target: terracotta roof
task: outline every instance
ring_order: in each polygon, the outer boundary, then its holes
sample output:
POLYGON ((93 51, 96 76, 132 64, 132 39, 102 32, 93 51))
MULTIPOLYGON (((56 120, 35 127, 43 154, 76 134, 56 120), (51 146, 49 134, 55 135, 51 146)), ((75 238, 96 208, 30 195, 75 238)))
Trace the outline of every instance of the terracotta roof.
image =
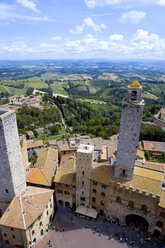
POLYGON ((44 171, 41 169, 35 168, 31 168, 28 173, 28 175, 26 179, 27 183, 37 184, 40 185, 51 186, 52 184, 52 176, 48 173, 44 171))
POLYGON ((63 155, 61 159, 60 166, 57 170, 55 178, 54 182, 55 181, 57 183, 61 183, 71 185, 75 185, 76 181, 76 157, 75 155, 73 156, 69 154, 65 155, 63 155))
POLYGON ((27 140, 27 149, 35 148, 43 146, 43 141, 41 140, 33 141, 35 140, 27 140))
POLYGON ((76 172, 74 170, 70 170, 68 171, 64 169, 58 168, 55 178, 55 183, 60 183, 70 185, 76 185, 76 172))
POLYGON ((54 191, 42 188, 34 187, 28 187, 23 193, 17 196, 16 195, 0 220, 0 225, 5 226, 16 228, 20 229, 27 230, 30 225, 34 223, 37 218, 43 213, 46 207, 52 196, 54 191))
POLYGON ((76 164, 76 157, 75 155, 67 154, 62 156, 60 164, 60 168, 62 168, 68 170, 75 170, 76 164))
POLYGON ((165 152, 165 142, 149 141, 143 140, 140 145, 142 150, 154 151, 157 152, 165 152))
POLYGON ((93 145, 94 145, 94 150, 97 151, 102 151, 103 146, 107 146, 108 148, 108 157, 112 157, 115 158, 115 153, 117 149, 117 145, 118 141, 117 138, 112 138, 112 140, 105 140, 100 137, 98 138, 87 138, 81 137, 81 139, 80 144, 93 145))
POLYGON ((165 163, 152 162, 148 161, 143 161, 145 162, 140 161, 136 161, 136 166, 138 166, 149 169, 156 171, 159 171, 164 173, 165 171, 165 163))
POLYGON ((34 164, 34 168, 31 168, 27 175, 27 179, 26 179, 28 183, 38 184, 40 185, 51 186, 53 181, 58 164, 58 150, 51 147, 40 150, 42 151, 37 159, 36 163, 34 164))
POLYGON ((135 167, 134 172, 133 180, 127 181, 119 179, 113 177, 114 173, 114 166, 108 166, 102 165, 100 166, 96 166, 93 170, 92 174, 91 179, 97 182, 108 185, 113 181, 120 184, 122 188, 124 184, 128 188, 133 187, 134 189, 138 189, 141 191, 145 190, 147 193, 151 193, 156 196, 157 194, 160 195, 161 193, 163 177, 163 173, 158 171, 153 171, 149 169, 145 168, 135 167))

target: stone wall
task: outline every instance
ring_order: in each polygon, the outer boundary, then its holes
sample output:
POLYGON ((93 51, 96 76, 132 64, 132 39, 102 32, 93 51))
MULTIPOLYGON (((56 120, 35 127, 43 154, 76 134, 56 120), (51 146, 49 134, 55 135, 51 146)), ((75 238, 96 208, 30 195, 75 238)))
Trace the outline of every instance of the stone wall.
POLYGON ((134 168, 136 157, 137 150, 138 146, 139 136, 140 132, 142 115, 143 111, 143 104, 139 104, 131 103, 124 102, 123 104, 121 120, 120 125, 119 140, 118 144, 117 155, 115 171, 115 177, 120 178, 122 178, 126 180, 131 180, 133 175, 134 168), (123 170, 125 170, 124 174, 123 175, 123 170))
MULTIPOLYGON (((0 163, 0 180, 1 184, 0 191, 0 210, 1 208, 1 204, 2 202, 6 203, 6 207, 5 208, 7 208, 9 202, 13 199, 15 195, 24 190, 25 190, 26 185, 22 156, 19 138, 18 133, 16 118, 15 112, 11 111, 5 113, 0 116, 0 152, 1 156, 0 163)), ((4 211, 4 204, 2 204, 2 210, 4 211)))

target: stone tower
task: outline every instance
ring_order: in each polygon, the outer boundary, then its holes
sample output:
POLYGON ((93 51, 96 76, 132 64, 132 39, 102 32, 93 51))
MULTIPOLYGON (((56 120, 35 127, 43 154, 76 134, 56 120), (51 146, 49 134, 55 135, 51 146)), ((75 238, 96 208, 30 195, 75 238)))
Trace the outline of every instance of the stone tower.
POLYGON ((26 186, 26 182, 25 177, 23 164, 22 160, 22 156, 18 133, 16 118, 15 112, 13 111, 5 111, 0 109, 0 213, 1 217, 2 215, 16 194, 20 193, 21 191, 25 190, 26 186))
POLYGON ((90 179, 91 175, 93 158, 94 146, 90 145, 83 145, 81 144, 78 149, 77 152, 77 160, 76 179, 76 206, 82 205, 87 206, 89 206, 90 185, 90 179))
POLYGON ((127 95, 126 94, 126 99, 123 100, 122 108, 122 112, 120 126, 119 138, 118 145, 116 162, 115 171, 115 177, 118 178, 126 180, 131 180, 133 176, 137 150, 141 125, 142 116, 143 112, 144 101, 142 99, 142 87, 139 83, 138 81, 134 81, 131 85, 128 86, 127 95))

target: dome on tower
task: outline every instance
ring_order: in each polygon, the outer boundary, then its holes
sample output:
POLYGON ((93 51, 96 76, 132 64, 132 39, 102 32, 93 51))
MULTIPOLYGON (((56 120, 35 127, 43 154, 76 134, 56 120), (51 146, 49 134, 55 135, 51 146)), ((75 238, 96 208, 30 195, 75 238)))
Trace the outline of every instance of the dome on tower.
POLYGON ((142 88, 142 87, 138 81, 136 80, 132 82, 132 84, 127 87, 131 88, 142 88))

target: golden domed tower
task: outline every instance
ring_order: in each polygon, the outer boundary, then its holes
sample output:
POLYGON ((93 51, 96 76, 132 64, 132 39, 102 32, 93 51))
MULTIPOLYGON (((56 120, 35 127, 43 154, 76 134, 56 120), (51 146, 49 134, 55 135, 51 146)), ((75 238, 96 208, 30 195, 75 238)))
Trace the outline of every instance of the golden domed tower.
POLYGON ((120 126, 119 139, 117 152, 117 156, 115 170, 115 177, 118 178, 126 180, 131 180, 133 176, 137 150, 141 125, 142 116, 143 112, 144 101, 142 99, 142 87, 136 79, 132 84, 128 86, 127 95, 126 94, 126 99, 124 99, 122 106, 122 112, 120 126))

